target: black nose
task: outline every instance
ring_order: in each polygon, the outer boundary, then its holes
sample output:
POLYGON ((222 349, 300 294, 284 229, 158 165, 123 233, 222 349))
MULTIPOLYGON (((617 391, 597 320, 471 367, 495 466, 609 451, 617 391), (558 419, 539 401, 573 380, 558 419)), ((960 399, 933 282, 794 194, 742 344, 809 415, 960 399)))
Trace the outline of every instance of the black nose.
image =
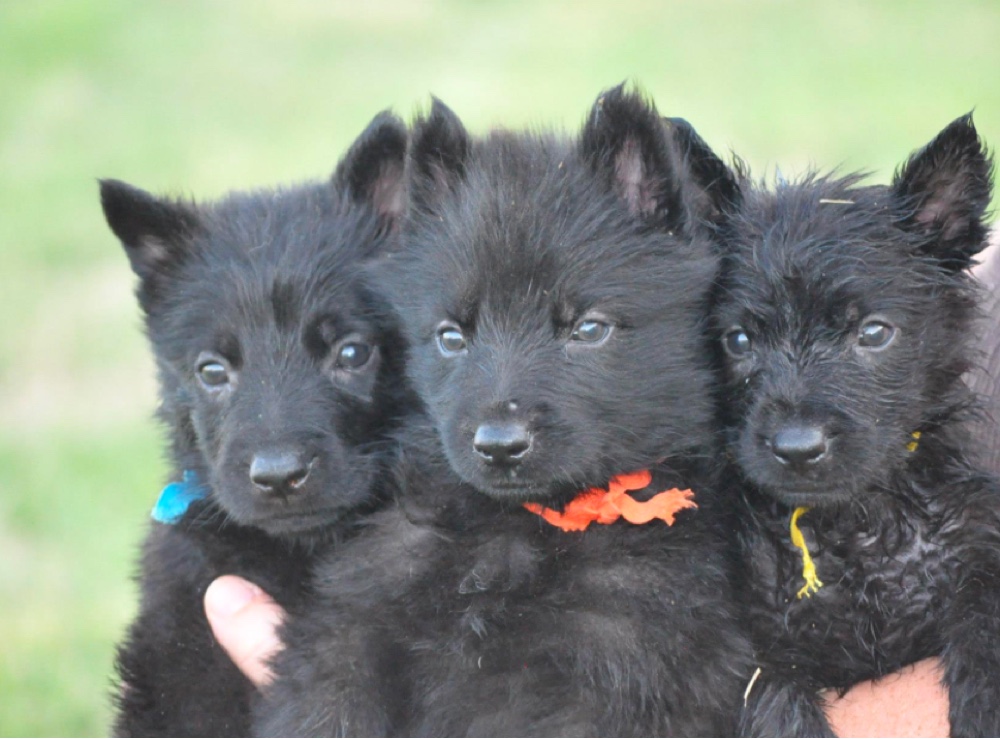
POLYGON ((524 424, 515 422, 505 423, 486 423, 479 426, 476 431, 473 442, 474 449, 490 464, 507 465, 513 465, 518 464, 531 448, 532 435, 524 424))
POLYGON ((253 457, 250 468, 250 479, 264 493, 286 496, 302 486, 308 477, 311 467, 311 460, 303 453, 291 451, 265 451, 257 454, 253 457))
POLYGON ((821 428, 813 426, 794 426, 780 429, 771 439, 771 450, 781 463, 802 466, 816 463, 826 455, 828 447, 828 438, 821 428))

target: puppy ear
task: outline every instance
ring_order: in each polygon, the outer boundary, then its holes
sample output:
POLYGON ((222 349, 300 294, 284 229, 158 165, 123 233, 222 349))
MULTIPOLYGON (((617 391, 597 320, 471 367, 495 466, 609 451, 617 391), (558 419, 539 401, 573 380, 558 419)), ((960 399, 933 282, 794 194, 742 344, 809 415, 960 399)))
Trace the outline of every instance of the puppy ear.
POLYGON ((408 183, 412 205, 422 211, 433 212, 444 197, 455 189, 464 178, 466 162, 470 148, 470 138, 459 118, 446 105, 436 98, 432 98, 432 105, 430 113, 417 119, 413 128, 411 147, 408 162, 408 183))
POLYGON ((685 220, 684 207, 674 153, 667 133, 654 106, 635 91, 627 91, 624 83, 601 94, 593 106, 581 134, 580 153, 593 169, 626 204, 630 212, 640 217, 659 221, 669 226, 678 226, 685 220))
POLYGON ((142 280, 144 292, 153 291, 155 283, 182 262, 189 250, 191 237, 199 228, 199 219, 195 207, 180 202, 157 198, 145 191, 118 180, 100 180, 100 197, 106 221, 125 249, 133 270, 142 280))
POLYGON ((952 122, 922 149, 912 155, 897 172, 893 181, 892 190, 906 216, 902 219, 902 227, 925 237, 924 249, 950 269, 959 270, 969 266, 973 256, 984 248, 987 229, 982 221, 991 196, 992 184, 992 163, 968 114, 952 122))
POLYGON ((405 125, 396 115, 384 110, 373 119, 339 162, 332 178, 335 186, 345 188, 356 202, 369 204, 387 229, 392 229, 399 221, 405 207, 404 188, 404 169, 407 141, 407 130, 405 125))
POLYGON ((719 158, 686 120, 677 117, 663 119, 681 161, 681 173, 685 183, 684 192, 687 197, 689 213, 693 219, 719 225, 726 213, 736 210, 743 198, 737 174, 719 158))

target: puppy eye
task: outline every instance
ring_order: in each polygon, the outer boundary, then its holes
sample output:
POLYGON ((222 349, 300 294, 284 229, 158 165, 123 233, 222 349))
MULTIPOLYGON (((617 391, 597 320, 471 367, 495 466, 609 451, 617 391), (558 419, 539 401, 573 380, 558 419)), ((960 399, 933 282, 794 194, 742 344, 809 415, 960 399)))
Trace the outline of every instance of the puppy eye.
POLYGON ((752 348, 752 343, 747 333, 744 329, 738 327, 727 332, 723 339, 723 344, 725 349, 729 355, 735 358, 742 358, 751 352, 752 348))
POLYGON ((210 389, 218 389, 228 384, 230 381, 229 371, 223 363, 214 359, 207 359, 198 364, 197 369, 197 374, 199 379, 203 385, 210 389))
POLYGON ((597 345, 605 341, 611 333, 612 326, 604 321, 593 319, 584 319, 577 324, 570 336, 571 340, 576 342, 588 344, 597 345))
POLYGON ((886 348, 893 340, 896 334, 896 329, 892 326, 880 320, 873 320, 867 322, 861 326, 858 335, 858 345, 868 349, 878 350, 886 348))
POLYGON ((364 367, 368 362, 372 354, 372 349, 370 345, 362 342, 352 341, 341 346, 337 354, 336 363, 336 367, 341 369, 354 370, 364 367))
POLYGON ((440 352, 445 356, 454 356, 464 352, 467 348, 467 342, 461 330, 456 326, 452 324, 445 324, 439 327, 437 335, 437 341, 440 352))

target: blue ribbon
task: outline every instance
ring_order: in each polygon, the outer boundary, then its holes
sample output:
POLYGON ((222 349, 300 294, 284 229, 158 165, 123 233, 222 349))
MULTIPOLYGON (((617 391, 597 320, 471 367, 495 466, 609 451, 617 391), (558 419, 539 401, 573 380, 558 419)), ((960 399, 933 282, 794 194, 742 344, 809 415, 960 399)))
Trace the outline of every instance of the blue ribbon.
POLYGON ((176 524, 187 511, 191 503, 206 498, 209 491, 208 487, 201 482, 196 472, 192 470, 184 470, 182 481, 170 483, 164 487, 151 513, 153 520, 166 524, 176 524))

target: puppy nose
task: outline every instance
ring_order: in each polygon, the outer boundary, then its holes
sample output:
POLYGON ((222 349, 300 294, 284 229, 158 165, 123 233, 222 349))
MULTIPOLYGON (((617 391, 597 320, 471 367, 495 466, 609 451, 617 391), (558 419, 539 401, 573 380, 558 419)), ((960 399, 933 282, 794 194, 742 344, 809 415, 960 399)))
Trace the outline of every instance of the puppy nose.
POLYGON ((255 486, 265 493, 285 496, 293 492, 305 482, 309 475, 312 461, 303 453, 285 450, 258 452, 253 458, 250 467, 250 477, 255 486))
POLYGON ((813 426, 802 427, 798 426, 781 428, 771 439, 771 450, 781 463, 801 466, 816 463, 826 455, 828 447, 828 438, 821 428, 813 426))
POLYGON ((479 426, 476 431, 473 441, 474 450, 485 459, 488 464, 509 465, 514 465, 520 462, 530 449, 532 440, 532 435, 524 424, 516 422, 503 422, 499 423, 486 423, 479 426))

